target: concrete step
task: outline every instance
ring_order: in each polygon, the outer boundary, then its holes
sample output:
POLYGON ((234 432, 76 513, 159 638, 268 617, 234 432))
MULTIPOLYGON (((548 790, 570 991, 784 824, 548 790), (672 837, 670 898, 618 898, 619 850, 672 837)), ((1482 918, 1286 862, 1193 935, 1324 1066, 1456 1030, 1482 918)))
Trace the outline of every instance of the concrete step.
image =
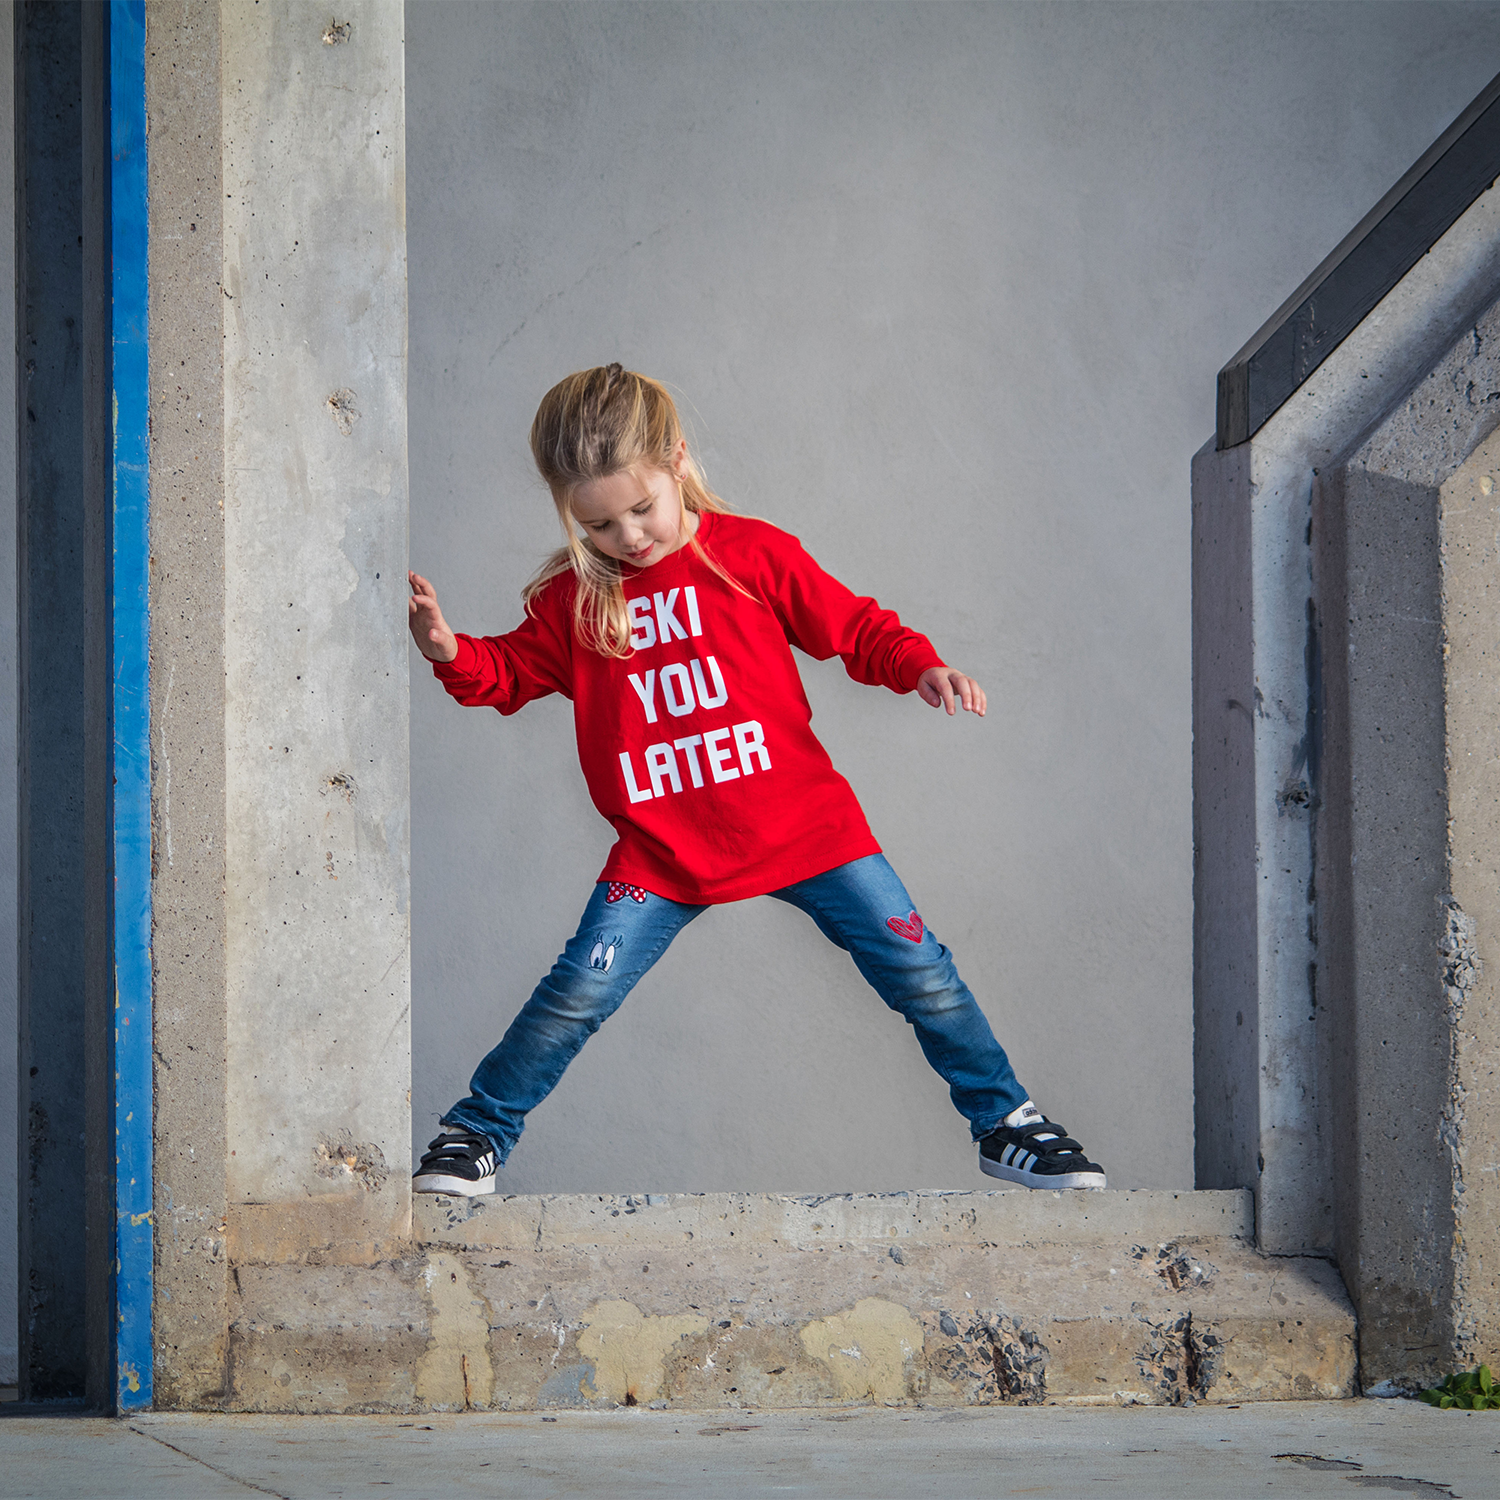
POLYGON ((412 1255, 374 1267, 241 1266, 232 1342, 232 1405, 256 1410, 495 1409, 677 1405, 701 1409, 861 1403, 951 1405, 1046 1402, 1164 1404, 1342 1397, 1354 1394, 1355 1321, 1336 1269, 1321 1259, 1263 1257, 1255 1251, 1249 1192, 1118 1191, 1055 1193, 1013 1191, 792 1197, 752 1194, 417 1198, 412 1255))

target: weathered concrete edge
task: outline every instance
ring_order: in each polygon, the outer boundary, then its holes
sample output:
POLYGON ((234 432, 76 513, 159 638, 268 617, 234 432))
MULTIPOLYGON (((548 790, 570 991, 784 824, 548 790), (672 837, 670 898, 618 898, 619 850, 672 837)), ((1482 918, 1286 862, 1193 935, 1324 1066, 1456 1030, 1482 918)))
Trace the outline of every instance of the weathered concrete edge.
POLYGON ((147 9, 146 80, 149 138, 151 415, 151 678, 153 843, 156 1289, 154 1312, 155 1397, 164 1406, 195 1404, 223 1393, 228 1346, 227 1261, 225 1253, 227 1025, 225 974, 224 438, 219 0, 159 0, 147 9))
POLYGON ((1354 1315, 1336 1269, 1325 1260, 1265 1257, 1253 1248, 1249 1191, 1056 1194, 1015 1191, 804 1197, 742 1194, 572 1195, 471 1201, 417 1197, 414 1243, 390 1244, 379 1264, 341 1263, 332 1245, 301 1263, 246 1261, 233 1241, 229 1381, 221 1398, 191 1403, 252 1411, 449 1411, 663 1404, 722 1409, 882 1403, 955 1406, 1035 1402, 1139 1404, 1340 1398, 1356 1393, 1357 1343, 1354 1315))
POLYGON ((1493 487, 1500 472, 1500 433, 1492 433, 1441 488, 1441 520, 1449 824, 1447 929, 1441 943, 1443 991, 1450 1022, 1446 1090, 1438 1133, 1447 1150, 1448 1186, 1454 1222, 1452 1332, 1453 1369, 1500 1363, 1500 1182, 1493 1165, 1500 1160, 1500 1099, 1492 1085, 1500 1067, 1500 965, 1483 961, 1500 931, 1500 890, 1494 877, 1500 830, 1495 801, 1494 726, 1500 716, 1500 684, 1490 666, 1494 642, 1496 518, 1500 511, 1493 487))
POLYGON ((770 1244, 791 1248, 916 1238, 979 1245, 1128 1241, 1146 1243, 1199 1238, 1254 1239, 1253 1196, 1248 1189, 1190 1192, 1151 1190, 1051 1193, 1020 1188, 990 1192, 915 1192, 797 1197, 742 1193, 639 1195, 544 1195, 464 1199, 416 1194, 413 1209, 414 1238, 429 1245, 498 1249, 562 1248, 577 1245, 681 1245, 685 1236, 700 1246, 770 1244))
POLYGON ((631 1244, 560 1251, 431 1250, 378 1266, 246 1266, 234 1276, 230 1407, 263 1411, 538 1409, 652 1404, 727 1408, 863 1403, 958 1406, 1036 1402, 1143 1404, 1337 1398, 1355 1394, 1356 1323, 1335 1268, 1323 1260, 1263 1258, 1242 1240, 1208 1239, 1149 1248, 1120 1242, 1027 1247, 960 1245, 941 1235, 936 1240, 793 1248, 748 1244, 704 1252, 696 1241, 649 1248, 631 1244))

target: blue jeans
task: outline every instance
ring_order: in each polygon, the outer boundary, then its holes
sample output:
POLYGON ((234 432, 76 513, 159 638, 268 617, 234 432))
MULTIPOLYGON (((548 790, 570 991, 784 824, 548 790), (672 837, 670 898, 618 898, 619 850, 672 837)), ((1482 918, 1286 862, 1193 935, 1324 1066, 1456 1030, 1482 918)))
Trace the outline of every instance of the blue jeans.
MULTIPOLYGON (((949 1085, 951 1098, 978 1141, 1028 1098, 980 1008, 957 972, 950 952, 925 928, 899 878, 881 854, 856 860, 770 893, 806 912, 829 939, 847 952, 881 998, 913 1027, 926 1059, 949 1085)), ((586 1041, 617 1008, 685 926, 707 908, 600 881, 585 908, 578 932, 473 1076, 470 1094, 442 1116, 442 1125, 490 1137, 503 1163, 522 1133, 526 1114, 548 1096, 586 1041)))

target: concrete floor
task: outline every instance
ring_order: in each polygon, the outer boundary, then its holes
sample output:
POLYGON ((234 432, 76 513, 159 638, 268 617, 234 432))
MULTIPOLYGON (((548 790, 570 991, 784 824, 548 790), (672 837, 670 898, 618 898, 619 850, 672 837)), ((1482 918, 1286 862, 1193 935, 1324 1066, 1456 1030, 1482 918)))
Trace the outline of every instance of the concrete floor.
POLYGON ((551 1497, 849 1497, 854 1500, 1028 1496, 1353 1498, 1358 1491, 1479 1500, 1500 1498, 1500 1414, 1439 1412, 1410 1401, 1366 1401, 1168 1408, 825 1409, 816 1411, 473 1414, 424 1418, 153 1415, 129 1420, 12 1414, 0 1417, 0 1494, 9 1497, 107 1497, 116 1500, 200 1500, 267 1495, 293 1500, 349 1500, 376 1496, 420 1500, 500 1496, 508 1500, 547 1500, 551 1497))

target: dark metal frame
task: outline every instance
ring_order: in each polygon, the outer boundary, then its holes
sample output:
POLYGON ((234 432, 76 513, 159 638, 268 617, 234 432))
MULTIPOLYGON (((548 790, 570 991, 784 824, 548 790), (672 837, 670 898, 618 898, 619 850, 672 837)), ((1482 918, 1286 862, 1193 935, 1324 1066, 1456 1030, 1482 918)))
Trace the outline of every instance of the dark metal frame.
POLYGON ((1221 451, 1245 442, 1259 430, 1454 223, 1500 176, 1500 78, 1499 74, 1219 373, 1217 397, 1217 446, 1221 451))

